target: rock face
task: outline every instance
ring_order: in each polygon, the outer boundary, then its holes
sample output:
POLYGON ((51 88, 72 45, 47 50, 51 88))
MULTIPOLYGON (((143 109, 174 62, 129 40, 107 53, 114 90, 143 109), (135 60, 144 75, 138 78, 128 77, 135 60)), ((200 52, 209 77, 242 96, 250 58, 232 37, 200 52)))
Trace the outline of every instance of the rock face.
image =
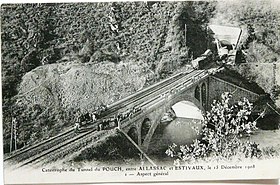
MULTIPOLYGON (((164 73, 170 73, 189 61, 192 56, 203 53, 207 48, 207 39, 205 35, 206 31, 202 29, 202 23, 198 24, 201 20, 196 16, 197 10, 200 4, 192 3, 170 3, 106 3, 80 4, 76 5, 70 4, 61 5, 52 7, 57 9, 57 13, 53 15, 56 20, 63 17, 62 22, 65 27, 60 27, 63 25, 56 25, 59 33, 64 32, 79 43, 77 47, 79 59, 74 59, 56 61, 55 64, 48 64, 38 67, 24 75, 18 89, 18 105, 43 105, 44 107, 57 106, 68 109, 80 109, 84 112, 92 109, 101 103, 108 104, 128 95, 143 87, 145 81, 153 80, 155 75, 159 77, 164 73), (112 17, 103 23, 94 18, 102 15, 112 17), (84 14, 74 14, 84 8, 93 17, 88 17, 84 14), (114 27, 117 22, 119 26, 117 32, 106 27, 108 24, 114 27), (72 27, 77 33, 87 30, 87 34, 84 33, 80 36, 71 32, 72 27), (100 33, 87 27, 98 27, 100 33), (62 16, 65 13, 69 13, 72 15, 62 16), (96 12, 91 12, 92 9, 96 9, 96 12), (139 11, 135 13, 135 8, 139 11), (80 22, 77 26, 75 22, 80 22), (99 35, 90 37, 89 35, 95 35, 99 35)), ((62 53, 69 55, 64 49, 62 53)))
POLYGON ((247 63, 239 65, 236 69, 236 70, 250 81, 254 81, 255 82, 261 87, 265 90, 265 92, 270 94, 275 99, 275 103, 278 108, 280 108, 280 98, 279 94, 280 80, 280 67, 279 63, 259 63, 255 62, 257 63, 247 63), (272 92, 274 91, 279 91, 277 92, 272 92))
POLYGON ((19 88, 18 100, 17 103, 22 106, 25 104, 32 105, 40 105, 45 107, 58 106, 62 107, 64 109, 79 109, 83 112, 91 111, 97 106, 101 104, 109 104, 136 91, 144 86, 146 79, 145 75, 141 74, 140 68, 135 65, 108 63, 104 63, 94 64, 90 63, 82 64, 84 63, 67 62, 69 63, 51 64, 39 67, 31 71, 24 76, 19 88))
MULTIPOLYGON (((16 115, 18 131, 17 144, 19 148, 26 145, 30 145, 60 133, 74 126, 76 119, 76 112, 78 111, 84 114, 88 112, 92 112, 95 108, 101 104, 109 104, 117 100, 129 95, 143 87, 149 74, 142 71, 141 67, 134 63, 115 63, 111 62, 89 63, 81 63, 77 61, 63 63, 51 64, 38 67, 27 73, 23 77, 18 89, 18 94, 16 97, 16 102, 12 111, 16 115)), ((4 144, 4 151, 9 152, 9 127, 5 130, 7 134, 4 144)))

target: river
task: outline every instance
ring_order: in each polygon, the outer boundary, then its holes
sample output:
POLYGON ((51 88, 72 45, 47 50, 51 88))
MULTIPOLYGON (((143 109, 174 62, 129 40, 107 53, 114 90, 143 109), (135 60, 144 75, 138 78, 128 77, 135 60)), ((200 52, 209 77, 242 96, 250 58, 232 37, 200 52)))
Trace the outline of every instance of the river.
MULTIPOLYGON (((201 130, 201 122, 203 119, 202 113, 196 106, 189 102, 184 102, 178 106, 172 107, 176 113, 176 117, 173 121, 161 124, 159 126, 156 130, 152 140, 149 147, 149 154, 151 158, 159 163, 166 162, 170 162, 170 158, 167 158, 165 152, 169 145, 171 145, 174 143, 178 145, 188 145, 192 144, 194 139, 199 139, 199 135, 195 131, 194 126, 197 130, 201 130)), ((280 129, 272 130, 266 130, 258 129, 249 137, 243 137, 243 140, 249 140, 258 144, 259 144, 259 148, 263 149, 272 148, 278 151, 280 155, 280 129)), ((261 121, 265 124, 269 123, 271 118, 263 118, 261 121)))
POLYGON ((183 101, 176 104, 172 107, 175 114, 175 119, 169 122, 165 122, 160 124, 156 130, 151 142, 149 146, 149 152, 153 155, 165 155, 164 153, 168 146, 174 143, 178 145, 182 145, 189 144, 193 143, 193 140, 199 138, 198 131, 200 131, 202 127, 201 121, 204 119, 201 112, 195 105, 190 102, 183 101))

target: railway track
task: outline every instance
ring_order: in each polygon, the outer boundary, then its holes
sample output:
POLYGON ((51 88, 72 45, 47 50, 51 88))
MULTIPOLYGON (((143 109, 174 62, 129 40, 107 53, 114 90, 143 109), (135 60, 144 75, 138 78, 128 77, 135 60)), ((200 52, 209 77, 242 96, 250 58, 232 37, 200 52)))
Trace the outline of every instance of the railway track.
POLYGON ((20 168, 34 162, 39 159, 40 159, 45 156, 58 150, 65 146, 67 146, 72 143, 73 145, 73 142, 77 142, 80 139, 91 134, 91 133, 95 132, 95 130, 91 130, 77 135, 74 137, 70 139, 60 143, 57 145, 42 152, 38 155, 33 156, 29 158, 28 159, 23 161, 18 164, 20 168))
MULTIPOLYGON (((28 148, 23 149, 9 156, 4 159, 5 162, 13 161, 17 163, 16 167, 17 166, 21 167, 32 163, 46 156, 55 152, 59 153, 62 148, 66 149, 68 145, 75 143, 84 142, 90 140, 90 138, 95 138, 94 131, 96 135, 96 131, 95 129, 100 122, 98 121, 92 125, 93 129, 84 133, 76 134, 73 129, 71 129, 57 136, 44 141, 33 146, 28 148)), ((148 103, 155 100, 159 97, 165 92, 183 85, 186 81, 190 81, 192 77, 198 76, 205 72, 201 70, 193 70, 186 74, 182 72, 149 87, 139 91, 134 94, 116 102, 110 105, 106 114, 105 117, 109 117, 117 113, 122 109, 126 108, 130 106, 144 106, 148 103)))
POLYGON ((52 137, 41 142, 31 146, 32 147, 25 147, 17 151, 17 152, 10 155, 4 158, 4 161, 12 160, 16 160, 16 161, 20 160, 19 157, 23 160, 25 159, 24 155, 27 153, 30 153, 35 154, 41 151, 42 150, 46 149, 46 147, 51 147, 55 145, 56 145, 57 140, 67 140, 65 139, 72 137, 74 133, 74 129, 70 129, 62 133, 57 135, 57 136, 52 137), (48 146, 44 146, 47 144, 48 144, 48 146), (39 151, 34 151, 37 150, 39 151))

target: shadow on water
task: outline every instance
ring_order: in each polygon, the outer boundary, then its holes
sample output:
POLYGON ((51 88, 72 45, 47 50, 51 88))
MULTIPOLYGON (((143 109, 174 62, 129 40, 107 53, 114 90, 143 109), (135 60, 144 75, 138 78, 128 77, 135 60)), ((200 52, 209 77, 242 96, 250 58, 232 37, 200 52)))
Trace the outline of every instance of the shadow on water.
POLYGON ((270 130, 279 129, 280 125, 280 116, 276 114, 267 114, 269 115, 265 115, 264 118, 258 120, 257 123, 257 127, 263 130, 270 130))

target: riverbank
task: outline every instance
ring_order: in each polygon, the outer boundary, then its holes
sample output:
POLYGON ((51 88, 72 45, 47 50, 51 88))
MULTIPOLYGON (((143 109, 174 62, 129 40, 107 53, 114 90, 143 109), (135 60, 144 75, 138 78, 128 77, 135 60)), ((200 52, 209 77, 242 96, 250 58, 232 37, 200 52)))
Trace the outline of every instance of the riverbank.
POLYGON ((271 147, 278 147, 280 153, 280 130, 264 130, 258 129, 255 133, 250 136, 250 140, 255 142, 258 143, 260 148, 271 147))

